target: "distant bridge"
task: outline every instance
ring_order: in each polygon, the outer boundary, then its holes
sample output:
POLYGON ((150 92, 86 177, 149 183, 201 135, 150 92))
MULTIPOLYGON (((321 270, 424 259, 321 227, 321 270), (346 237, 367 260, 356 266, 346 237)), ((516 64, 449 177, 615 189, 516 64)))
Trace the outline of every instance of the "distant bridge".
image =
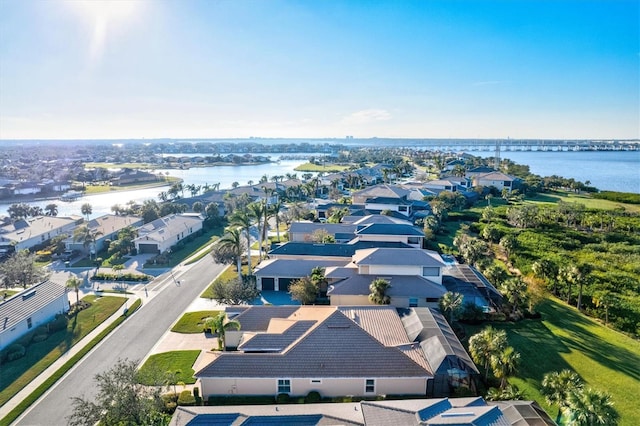
POLYGON ((361 141, 363 145, 398 146, 417 148, 423 147, 432 150, 452 152, 461 151, 482 151, 495 152, 498 148, 502 151, 562 151, 566 152, 577 151, 640 151, 640 140, 543 140, 521 139, 483 139, 479 140, 467 139, 380 139, 349 139, 349 145, 358 145, 361 141))

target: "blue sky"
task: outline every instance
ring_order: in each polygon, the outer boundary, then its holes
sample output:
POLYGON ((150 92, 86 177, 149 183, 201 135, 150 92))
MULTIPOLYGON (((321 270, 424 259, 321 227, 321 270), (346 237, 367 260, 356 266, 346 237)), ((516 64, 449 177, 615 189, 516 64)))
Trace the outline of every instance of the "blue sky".
POLYGON ((640 8, 638 0, 465 0, 383 1, 170 0, 126 1, 0 0, 0 138, 183 138, 306 137, 493 138, 640 138, 640 8))

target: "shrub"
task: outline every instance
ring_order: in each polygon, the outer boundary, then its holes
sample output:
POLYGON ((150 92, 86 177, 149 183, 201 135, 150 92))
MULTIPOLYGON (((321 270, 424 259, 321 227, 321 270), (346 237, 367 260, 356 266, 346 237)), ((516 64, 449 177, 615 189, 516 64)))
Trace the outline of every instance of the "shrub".
POLYGON ((305 399, 305 403, 316 403, 320 402, 322 398, 321 397, 320 393, 316 391, 311 391, 306 395, 305 399))
POLYGON ((290 402, 290 397, 288 394, 284 393, 281 393, 277 395, 276 399, 276 403, 278 403, 285 404, 290 402))
POLYGON ((196 401, 195 398, 190 390, 186 389, 181 392, 178 398, 177 403, 178 405, 183 406, 191 406, 195 405, 196 401))
POLYGON ((65 315, 57 314, 55 318, 49 324, 49 331, 50 333, 54 333, 61 330, 65 330, 67 327, 68 323, 68 319, 65 315))
POLYGON ((202 399, 200 396, 200 391, 198 387, 194 387, 193 389, 193 393, 196 403, 196 405, 202 405, 202 399))
POLYGON ((8 347, 6 353, 7 361, 13 361, 23 357, 26 353, 26 349, 23 345, 16 343, 14 343, 8 347))

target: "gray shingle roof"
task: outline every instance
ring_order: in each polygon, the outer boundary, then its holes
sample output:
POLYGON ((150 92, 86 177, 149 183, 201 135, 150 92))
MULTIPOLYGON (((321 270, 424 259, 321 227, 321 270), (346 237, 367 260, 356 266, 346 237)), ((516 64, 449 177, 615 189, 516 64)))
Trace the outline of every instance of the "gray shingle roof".
POLYGON ((356 226, 351 224, 317 223, 319 222, 295 222, 290 225, 289 233, 296 233, 311 234, 316 231, 321 229, 334 236, 337 233, 345 233, 352 234, 356 231, 356 226))
POLYGON ((424 233, 418 228, 414 226, 405 224, 396 224, 374 223, 366 226, 356 231, 356 235, 397 235, 420 236, 424 237, 424 233))
POLYGON ((324 268, 334 266, 340 266, 345 265, 349 261, 341 260, 314 260, 292 259, 272 259, 263 262, 258 266, 254 272, 255 275, 261 277, 265 276, 270 277, 274 276, 286 278, 298 278, 310 275, 312 270, 317 267, 324 268))
POLYGON ((413 248, 404 249, 390 248, 376 248, 372 249, 358 250, 354 257, 354 263, 361 265, 409 265, 431 267, 442 267, 444 264, 439 255, 435 252, 413 248))
MULTIPOLYGON (((444 287, 423 277, 417 276, 408 276, 391 275, 383 277, 392 285, 385 293, 391 297, 439 298, 447 291, 444 287)), ((328 292, 329 295, 369 295, 369 286, 373 280, 380 277, 376 275, 361 275, 353 274, 351 276, 342 281, 336 283, 331 286, 328 292)), ((332 270, 330 275, 324 275, 329 278, 345 276, 352 271, 348 270, 353 268, 340 268, 342 269, 332 270)))
POLYGON ((305 242, 293 242, 289 241, 273 249, 268 253, 273 256, 283 255, 300 256, 325 256, 346 257, 351 258, 357 250, 369 248, 376 248, 380 247, 391 248, 410 248, 409 245, 399 242, 356 241, 347 243, 340 243, 324 244, 305 242))
MULTIPOLYGON (((32 315, 35 312, 45 307, 66 293, 66 288, 52 281, 48 280, 35 285, 12 296, 3 302, 0 302, 0 331, 9 330, 32 315)), ((68 309, 68 302, 64 306, 60 306, 60 311, 68 309)))
POLYGON ((195 374, 196 377, 242 377, 246 378, 279 377, 430 377, 429 372, 420 366, 396 348, 386 347, 339 311, 335 311, 310 331, 294 345, 283 353, 273 354, 263 354, 224 352, 215 360, 195 374))

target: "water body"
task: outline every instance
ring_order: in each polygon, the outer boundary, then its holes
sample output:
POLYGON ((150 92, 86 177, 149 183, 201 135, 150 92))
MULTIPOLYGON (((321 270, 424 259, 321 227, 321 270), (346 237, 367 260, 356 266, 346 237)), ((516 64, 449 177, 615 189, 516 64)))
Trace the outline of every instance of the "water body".
MULTIPOLYGON (((590 181, 591 185, 603 190, 640 193, 640 152, 626 151, 538 152, 520 152, 502 151, 500 157, 511 159, 517 163, 529 165, 531 172, 541 176, 557 175, 582 181, 590 181)), ((185 185, 190 184, 200 185, 220 183, 221 188, 231 188, 233 181, 245 186, 250 181, 257 183, 263 175, 271 176, 295 173, 294 168, 306 161, 302 160, 284 160, 274 163, 246 166, 223 166, 202 168, 157 170, 183 179, 185 185)), ((167 186, 147 189, 90 195, 71 202, 65 202, 54 200, 32 202, 28 203, 44 208, 47 204, 54 203, 58 205, 58 216, 81 215, 81 205, 88 202, 92 207, 92 217, 97 217, 111 212, 111 207, 116 204, 124 205, 132 199, 139 203, 151 199, 157 199, 158 193, 168 190, 167 186)), ((12 203, 0 204, 0 215, 5 214, 12 203)), ((472 153, 484 157, 490 157, 491 153, 472 153)))

